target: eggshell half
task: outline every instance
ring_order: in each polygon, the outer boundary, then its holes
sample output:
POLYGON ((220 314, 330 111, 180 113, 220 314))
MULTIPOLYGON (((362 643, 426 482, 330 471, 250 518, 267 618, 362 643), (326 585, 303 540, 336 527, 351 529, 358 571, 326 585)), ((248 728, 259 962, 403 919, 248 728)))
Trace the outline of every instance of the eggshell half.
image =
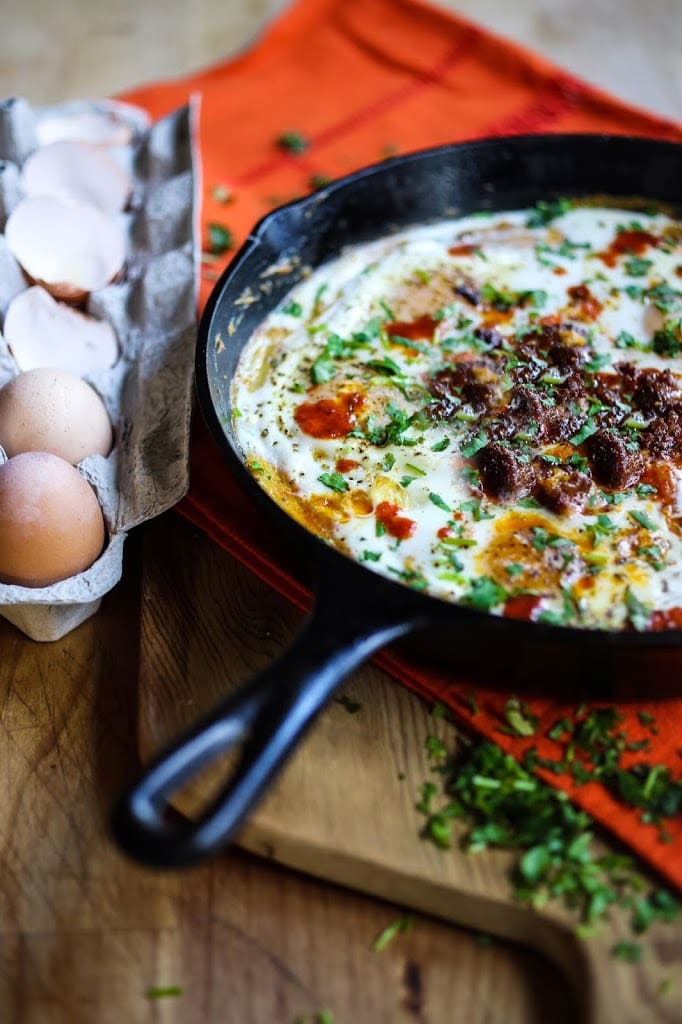
POLYGON ((6 244, 32 282, 42 284, 54 296, 73 303, 82 303, 89 293, 107 285, 121 273, 125 257, 125 237, 120 223, 92 206, 82 203, 66 203, 49 196, 36 196, 23 199, 10 214, 5 229, 6 244))
POLYGON ((93 146, 110 147, 131 145, 134 135, 133 127, 114 111, 85 110, 78 112, 67 112, 60 114, 51 113, 39 118, 36 127, 36 135, 41 146, 58 141, 66 140, 83 142, 93 146))
POLYGON ((100 397, 89 384, 73 374, 53 369, 38 368, 15 376, 0 389, 0 445, 10 457, 29 451, 46 452, 53 454, 75 465, 86 457, 93 454, 108 455, 112 446, 112 428, 106 408, 100 397))
POLYGON ((21 173, 21 184, 26 197, 49 196, 68 203, 85 203, 97 208, 107 215, 115 215, 125 208, 132 189, 131 179, 123 168, 104 152, 79 141, 58 141, 35 150, 24 164, 21 173))
POLYGON ((118 343, 112 326, 106 321, 99 320, 58 302, 41 287, 35 286, 18 294, 8 306, 4 326, 5 339, 18 368, 24 371, 47 367, 68 371, 80 376, 98 369, 108 369, 116 363, 118 356, 118 343))
POLYGON ((31 452, 19 455, 0 466, 0 582, 35 588, 49 585, 84 571, 100 556, 105 543, 105 525, 99 504, 92 488, 72 465, 52 454, 31 452))

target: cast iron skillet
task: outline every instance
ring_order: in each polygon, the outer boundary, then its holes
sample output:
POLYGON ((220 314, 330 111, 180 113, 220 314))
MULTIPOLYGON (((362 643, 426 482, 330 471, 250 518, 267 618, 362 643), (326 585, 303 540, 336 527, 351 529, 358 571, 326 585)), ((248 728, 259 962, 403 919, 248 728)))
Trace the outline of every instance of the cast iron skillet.
POLYGON ((344 677, 380 647, 418 629, 423 637, 417 656, 436 656, 456 672, 476 668, 513 678, 520 664, 525 683, 539 682, 552 692, 562 675, 600 688, 645 650, 645 671, 660 654, 680 647, 682 632, 612 634, 507 620, 426 596, 377 574, 339 553, 297 524, 264 493, 247 470, 231 425, 230 386, 241 351, 259 321, 280 302, 306 267, 314 267, 336 255, 346 245, 372 239, 396 229, 460 213, 529 207, 541 199, 583 195, 640 196, 682 206, 682 146, 636 138, 588 135, 498 138, 422 151, 357 172, 320 192, 268 214, 257 226, 217 284, 202 319, 197 352, 197 386, 201 410, 233 473, 267 512, 272 527, 295 549, 317 596, 312 613, 290 649, 260 675, 222 703, 153 762, 114 810, 113 833, 124 850, 140 861, 160 868, 189 865, 219 851, 233 836, 314 717, 344 677), (240 762, 220 793, 194 823, 167 814, 171 796, 211 762, 241 743, 240 762))

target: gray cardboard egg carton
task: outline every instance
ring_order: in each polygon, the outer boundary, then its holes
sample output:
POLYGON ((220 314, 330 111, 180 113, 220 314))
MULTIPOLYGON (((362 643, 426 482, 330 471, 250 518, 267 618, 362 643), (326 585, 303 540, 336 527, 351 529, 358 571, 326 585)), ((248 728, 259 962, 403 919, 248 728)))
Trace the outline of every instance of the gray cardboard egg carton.
MULTIPOLYGON (((0 104, 0 230, 21 196, 19 170, 24 160, 36 147, 41 119, 93 110, 115 111, 132 129, 132 144, 116 154, 127 163, 134 182, 131 201, 124 215, 128 242, 124 279, 89 295, 86 311, 113 324, 121 353, 114 368, 83 376, 102 397, 114 425, 115 445, 109 457, 90 456, 77 467, 94 488, 103 510, 108 535, 107 546, 98 560, 85 572, 44 589, 0 584, 0 614, 34 640, 55 640, 70 631, 96 611, 103 597, 121 578, 123 544, 128 530, 174 506, 188 490, 188 450, 197 308, 198 259, 195 190, 196 111, 191 104, 151 126, 143 110, 111 101, 80 102, 33 110, 24 100, 13 98, 0 104)), ((29 285, 0 234, 0 328, 10 299, 29 285)), ((19 371, 0 332, 0 386, 19 371)))

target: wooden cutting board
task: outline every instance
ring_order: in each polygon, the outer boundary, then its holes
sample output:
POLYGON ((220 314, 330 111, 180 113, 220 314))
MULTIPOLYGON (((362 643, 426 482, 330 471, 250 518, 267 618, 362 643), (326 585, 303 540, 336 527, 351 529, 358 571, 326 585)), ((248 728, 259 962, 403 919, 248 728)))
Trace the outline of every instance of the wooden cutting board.
MULTIPOLYGON (((429 774, 424 748, 425 737, 435 731, 451 745, 457 740, 453 725, 433 719, 425 703, 371 664, 352 676, 343 691, 363 705, 355 715, 335 701, 326 709, 262 805, 255 811, 238 842, 246 849, 302 871, 453 922, 529 944, 558 963, 570 978, 582 1007, 581 1020, 603 1024, 639 1024, 682 1021, 682 977, 661 995, 660 984, 678 973, 682 957, 682 923, 655 926, 645 937, 645 954, 640 965, 626 964, 611 957, 613 943, 632 940, 624 914, 587 942, 574 936, 575 919, 555 905, 536 912, 514 901, 508 879, 511 857, 498 851, 468 855, 457 850, 442 851, 419 838, 421 818, 415 809, 416 795, 429 774)), ((141 638, 138 742, 143 762, 232 688, 250 677, 282 651, 300 624, 301 615, 250 572, 177 517, 168 517, 164 526, 147 534, 141 638)), ((176 802, 187 813, 209 790, 211 779, 202 780, 176 802)))

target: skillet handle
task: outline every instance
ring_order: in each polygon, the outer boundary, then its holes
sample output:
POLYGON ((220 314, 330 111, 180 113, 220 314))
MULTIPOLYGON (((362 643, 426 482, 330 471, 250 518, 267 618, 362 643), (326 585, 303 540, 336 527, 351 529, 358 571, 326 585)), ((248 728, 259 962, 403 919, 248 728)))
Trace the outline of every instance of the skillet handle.
POLYGON ((229 696, 146 767, 141 777, 116 805, 111 820, 112 835, 125 852, 139 862, 157 868, 186 867, 216 853, 230 841, 317 713, 343 679, 381 646, 428 622, 422 609, 404 592, 381 578, 335 561, 328 574, 323 571, 321 592, 309 618, 289 649, 253 680, 229 696), (243 742, 239 763, 219 793, 194 822, 167 815, 172 795, 212 762, 243 742))

